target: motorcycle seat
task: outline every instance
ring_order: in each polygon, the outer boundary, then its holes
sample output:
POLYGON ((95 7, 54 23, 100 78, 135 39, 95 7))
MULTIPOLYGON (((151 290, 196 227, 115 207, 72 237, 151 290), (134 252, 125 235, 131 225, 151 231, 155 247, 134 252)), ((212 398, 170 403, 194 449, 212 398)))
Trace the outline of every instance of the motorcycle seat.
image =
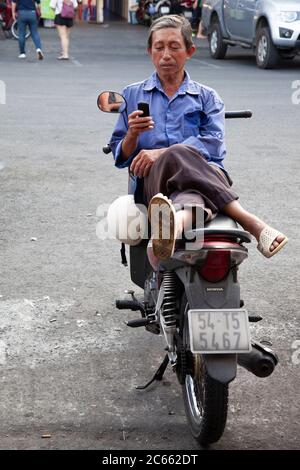
POLYGON ((191 239, 193 232, 197 236, 203 235, 205 237, 213 236, 237 239, 241 240, 242 242, 249 243, 251 242, 251 237, 250 233, 244 230, 239 228, 236 222, 231 218, 223 214, 218 214, 214 219, 207 223, 206 223, 204 227, 198 228, 191 230, 186 233, 187 238, 191 239))

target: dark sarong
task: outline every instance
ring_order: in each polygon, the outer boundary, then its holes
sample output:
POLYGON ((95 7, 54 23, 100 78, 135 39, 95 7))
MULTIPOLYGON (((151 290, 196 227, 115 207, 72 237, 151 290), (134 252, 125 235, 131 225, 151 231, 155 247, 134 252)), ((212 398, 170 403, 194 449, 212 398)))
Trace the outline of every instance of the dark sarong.
POLYGON ((206 211, 207 215, 206 221, 211 219, 219 212, 221 212, 223 207, 234 200, 238 199, 238 195, 231 189, 232 182, 229 176, 221 169, 215 165, 209 165, 205 159, 194 147, 178 144, 172 146, 163 153, 153 165, 148 176, 144 178, 144 195, 147 205, 153 196, 160 192, 171 199, 174 204, 182 207, 187 205, 200 206, 206 211))

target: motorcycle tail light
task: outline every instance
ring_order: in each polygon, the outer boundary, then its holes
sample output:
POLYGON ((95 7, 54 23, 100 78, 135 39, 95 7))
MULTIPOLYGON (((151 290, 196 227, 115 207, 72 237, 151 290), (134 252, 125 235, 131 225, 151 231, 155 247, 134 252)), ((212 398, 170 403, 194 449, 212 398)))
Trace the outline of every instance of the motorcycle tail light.
POLYGON ((206 259, 204 264, 199 270, 200 275, 206 280, 210 282, 218 282, 225 278, 230 268, 230 251, 226 250, 213 250, 208 252, 206 259))

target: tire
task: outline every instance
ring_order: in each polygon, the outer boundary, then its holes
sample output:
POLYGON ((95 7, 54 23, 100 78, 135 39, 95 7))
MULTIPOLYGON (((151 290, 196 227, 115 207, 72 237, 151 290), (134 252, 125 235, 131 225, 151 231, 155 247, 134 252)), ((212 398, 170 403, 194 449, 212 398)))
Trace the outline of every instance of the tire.
POLYGON ((259 28, 257 32, 256 39, 256 63, 259 68, 264 69, 270 69, 274 68, 277 64, 279 59, 279 55, 278 51, 274 45, 271 36, 270 32, 269 27, 265 26, 266 27, 259 28))
POLYGON ((225 56, 227 51, 227 44, 224 43, 221 30, 220 25, 218 21, 216 21, 212 23, 210 30, 208 39, 209 41, 209 48, 211 57, 215 59, 224 59, 225 56))
POLYGON ((182 386, 182 390, 186 416, 193 436, 201 446, 206 446, 219 440, 223 434, 226 425, 228 404, 228 384, 223 384, 211 378, 207 373, 202 355, 198 354, 192 354, 189 350, 188 321, 187 315, 188 305, 185 293, 182 299, 180 316, 183 320, 182 337, 183 347, 189 351, 190 357, 193 357, 193 371, 189 371, 188 367, 185 382, 182 386))
MULTIPOLYGON (((13 37, 18 40, 19 39, 18 30, 18 24, 16 19, 12 24, 11 28, 11 32, 13 37)), ((27 29, 25 37, 25 39, 28 39, 30 37, 30 33, 29 29, 27 29)))

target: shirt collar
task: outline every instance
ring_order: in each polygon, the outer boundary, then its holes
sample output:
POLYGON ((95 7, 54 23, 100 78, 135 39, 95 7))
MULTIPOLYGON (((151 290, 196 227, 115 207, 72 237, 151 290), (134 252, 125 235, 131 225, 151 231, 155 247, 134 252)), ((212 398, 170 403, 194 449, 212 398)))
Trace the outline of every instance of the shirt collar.
MULTIPOLYGON (((190 94, 195 95, 199 95, 200 93, 199 85, 198 85, 190 79, 189 73, 185 71, 185 77, 177 93, 178 94, 183 95, 187 93, 190 94)), ((161 83, 158 76, 156 72, 155 72, 144 82, 143 89, 146 91, 151 91, 155 88, 163 92, 162 88, 161 83)))

